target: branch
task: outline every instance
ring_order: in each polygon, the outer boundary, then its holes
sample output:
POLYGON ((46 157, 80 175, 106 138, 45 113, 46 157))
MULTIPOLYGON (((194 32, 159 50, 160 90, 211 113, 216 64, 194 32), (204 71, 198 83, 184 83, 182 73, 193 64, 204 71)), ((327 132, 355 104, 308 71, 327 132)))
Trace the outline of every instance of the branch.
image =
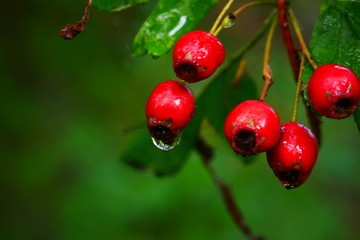
POLYGON ((286 0, 278 0, 277 4, 278 8, 278 20, 282 35, 285 46, 287 50, 289 59, 291 64, 295 80, 296 78, 297 80, 299 73, 299 60, 297 52, 294 46, 294 44, 289 27, 289 23, 287 17, 287 7, 286 0))
POLYGON ((211 159, 213 155, 213 149, 205 142, 199 138, 196 145, 196 148, 199 154, 201 155, 203 164, 219 190, 230 214, 233 220, 237 226, 249 240, 263 240, 266 238, 255 236, 246 222, 243 215, 240 210, 236 203, 230 187, 224 183, 222 179, 218 176, 215 170, 211 165, 211 159))
POLYGON ((60 30, 59 35, 61 37, 65 39, 66 40, 73 40, 77 35, 83 31, 87 23, 89 18, 90 9, 91 3, 92 5, 92 0, 88 0, 90 1, 86 2, 86 6, 84 14, 81 20, 79 21, 75 24, 74 25, 68 24, 64 28, 60 30))
MULTIPOLYGON (((300 64, 299 57, 296 50, 291 34, 289 27, 289 24, 287 16, 288 11, 287 8, 287 0, 277 0, 277 6, 278 20, 282 35, 285 46, 287 50, 292 69, 294 76, 294 80, 297 81, 299 75, 300 69, 300 64)), ((306 105, 306 110, 307 116, 311 126, 313 132, 317 138, 319 145, 321 142, 321 127, 320 129, 321 120, 311 111, 310 107, 306 105)), ((304 104, 306 99, 303 98, 304 104)))

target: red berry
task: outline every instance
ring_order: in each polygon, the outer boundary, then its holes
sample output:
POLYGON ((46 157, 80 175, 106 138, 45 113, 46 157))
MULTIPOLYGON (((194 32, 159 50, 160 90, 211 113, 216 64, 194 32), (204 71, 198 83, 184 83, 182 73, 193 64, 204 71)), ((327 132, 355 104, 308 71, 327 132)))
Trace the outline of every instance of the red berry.
MULTIPOLYGON (((179 81, 169 80, 159 84, 152 92, 147 102, 146 109, 147 124, 151 137, 167 145, 172 145, 179 134, 186 126, 188 124, 195 112, 195 100, 192 92, 186 85, 179 81)), ((171 149, 163 149, 167 151, 171 149)))
POLYGON ((198 82, 212 75, 215 71, 224 61, 226 53, 222 43, 213 35, 204 31, 198 30, 196 31, 190 32, 182 36, 177 42, 174 47, 173 54, 173 67, 177 77, 190 83, 198 82))
POLYGON ((305 182, 309 176, 316 162, 318 153, 318 143, 316 138, 312 132, 307 127, 302 124, 293 122, 287 122, 282 124, 281 129, 281 135, 280 140, 276 147, 268 151, 267 152, 267 159, 270 166, 280 181, 288 190, 299 186, 305 182))
POLYGON ((315 70, 309 81, 308 88, 308 95, 314 109, 320 114, 330 118, 342 119, 347 117, 354 113, 358 106, 360 98, 360 81, 356 74, 349 69, 343 66, 335 64, 327 64, 321 66, 315 70))
POLYGON ((241 103, 234 108, 227 116, 224 126, 224 133, 230 145, 236 153, 246 156, 249 155, 254 155, 274 147, 278 143, 280 136, 280 123, 279 116, 271 106, 261 101, 253 100, 249 100, 241 103))

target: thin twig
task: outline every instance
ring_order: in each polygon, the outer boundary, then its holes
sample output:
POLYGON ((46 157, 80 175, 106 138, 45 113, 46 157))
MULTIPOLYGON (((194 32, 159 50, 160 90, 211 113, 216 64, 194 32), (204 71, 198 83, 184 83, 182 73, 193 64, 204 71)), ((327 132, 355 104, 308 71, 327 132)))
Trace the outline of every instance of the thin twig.
POLYGON ((299 77, 298 75, 297 81, 296 92, 294 102, 293 113, 291 121, 294 122, 296 122, 297 115, 298 109, 298 103, 301 87, 301 82, 302 84, 301 78, 302 72, 304 65, 305 60, 304 53, 301 58, 300 68, 299 73, 299 77))
POLYGON ((218 16, 210 31, 209 32, 209 33, 214 35, 215 36, 218 34, 214 34, 225 14, 231 6, 234 1, 235 0, 229 0, 227 4, 224 7, 218 16))
POLYGON ((272 71, 271 72, 270 61, 270 56, 271 46, 274 34, 276 27, 276 23, 277 23, 276 19, 274 19, 269 31, 269 33, 266 41, 264 54, 263 67, 262 76, 263 74, 264 83, 259 99, 260 101, 264 101, 266 94, 273 82, 272 71))
POLYGON ((211 159, 213 155, 213 149, 205 142, 199 138, 196 145, 196 148, 202 158, 202 161, 206 169, 219 190, 225 203, 230 214, 233 220, 238 227, 249 240, 264 240, 264 238, 262 237, 255 236, 252 232, 249 226, 246 222, 243 215, 235 201, 233 194, 229 186, 225 184, 223 180, 218 176, 215 170, 211 165, 211 159))
POLYGON ((236 10, 232 13, 231 13, 226 17, 223 20, 221 24, 218 24, 218 27, 214 31, 214 35, 217 36, 222 30, 226 26, 230 23, 235 21, 239 14, 243 12, 247 9, 253 6, 260 5, 271 5, 275 4, 273 2, 265 1, 259 0, 261 1, 255 1, 245 4, 236 10))
POLYGON ((315 70, 316 70, 318 66, 317 64, 312 57, 309 51, 305 42, 299 26, 293 13, 290 9, 289 12, 288 10, 290 20, 294 28, 295 33, 301 46, 302 51, 306 58, 313 68, 315 70))

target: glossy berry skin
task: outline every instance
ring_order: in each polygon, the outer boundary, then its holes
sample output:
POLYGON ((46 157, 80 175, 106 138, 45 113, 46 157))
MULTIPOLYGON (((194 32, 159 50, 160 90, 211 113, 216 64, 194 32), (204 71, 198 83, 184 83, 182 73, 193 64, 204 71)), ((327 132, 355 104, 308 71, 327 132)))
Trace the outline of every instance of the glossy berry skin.
POLYGON ((358 106, 360 98, 360 81, 356 74, 349 69, 343 66, 335 64, 327 64, 321 66, 315 70, 309 81, 308 88, 308 95, 314 109, 321 115, 331 118, 340 119, 348 117, 355 112, 358 106))
POLYGON ((182 36, 177 42, 174 47, 173 54, 173 67, 177 77, 187 82, 192 83, 205 79, 212 75, 219 66, 224 62, 226 53, 222 43, 216 37, 209 33, 201 30, 195 30, 197 31, 190 32, 182 36))
POLYGON ((253 155, 266 151, 274 147, 278 143, 280 136, 280 123, 279 116, 271 106, 261 101, 253 100, 247 100, 236 106, 228 115, 225 121, 224 128, 224 132, 227 140, 235 152, 244 156, 253 155))
POLYGON ((187 125, 195 113, 195 100, 192 92, 186 85, 179 81, 169 80, 159 84, 152 92, 150 95, 146 105, 146 113, 147 123, 150 134, 152 137, 165 143, 171 145, 179 134, 187 125))
POLYGON ((282 124, 281 129, 281 135, 280 140, 276 147, 268 151, 267 152, 267 160, 270 166, 282 184, 288 189, 296 188, 305 182, 309 176, 317 160, 318 150, 318 143, 316 138, 312 132, 307 127, 302 124, 293 122, 287 122, 282 124))

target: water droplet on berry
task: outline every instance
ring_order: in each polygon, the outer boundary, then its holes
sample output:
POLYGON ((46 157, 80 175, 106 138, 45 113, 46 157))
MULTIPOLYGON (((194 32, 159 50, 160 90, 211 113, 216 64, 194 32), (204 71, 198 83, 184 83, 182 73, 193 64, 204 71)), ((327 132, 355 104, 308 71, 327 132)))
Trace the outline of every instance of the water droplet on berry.
POLYGON ((295 186, 288 183, 284 183, 283 185, 285 188, 289 190, 290 189, 296 188, 295 187, 295 186))
POLYGON ((157 138, 151 137, 151 138, 154 145, 161 150, 165 151, 169 151, 175 148, 180 143, 181 139, 182 133, 179 133, 177 137, 174 140, 172 144, 168 144, 164 143, 164 141, 156 139, 157 138))

